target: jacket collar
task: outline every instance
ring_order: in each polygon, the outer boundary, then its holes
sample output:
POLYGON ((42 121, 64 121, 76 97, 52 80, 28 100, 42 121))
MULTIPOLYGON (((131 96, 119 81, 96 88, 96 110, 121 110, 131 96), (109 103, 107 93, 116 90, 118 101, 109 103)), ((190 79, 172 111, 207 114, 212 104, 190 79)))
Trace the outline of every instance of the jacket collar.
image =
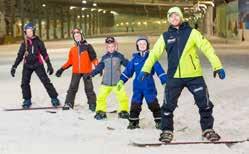
POLYGON ((109 55, 114 55, 118 53, 118 51, 113 51, 115 52, 111 53, 107 51, 106 50, 108 56, 109 55))
POLYGON ((138 53, 141 57, 145 57, 148 56, 149 51, 143 51, 145 52, 139 51, 138 53))
MULTIPOLYGON (((180 25, 179 30, 183 30, 190 27, 188 22, 184 22, 180 25)), ((178 29, 174 27, 171 25, 170 25, 168 29, 168 31, 177 31, 178 29)))

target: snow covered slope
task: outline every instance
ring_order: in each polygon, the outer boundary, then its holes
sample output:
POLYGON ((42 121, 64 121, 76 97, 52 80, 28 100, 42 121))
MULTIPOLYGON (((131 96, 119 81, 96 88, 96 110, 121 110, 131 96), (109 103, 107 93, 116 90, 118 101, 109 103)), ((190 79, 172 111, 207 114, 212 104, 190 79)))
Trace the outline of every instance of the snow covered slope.
MULTIPOLYGON (((167 153, 174 154, 178 154, 182 153, 189 154, 249 154, 249 142, 245 143, 237 144, 229 148, 224 145, 186 145, 153 147, 140 148, 131 146, 130 141, 134 139, 157 140, 161 131, 155 129, 153 120, 145 102, 141 116, 141 129, 133 130, 127 130, 128 121, 118 119, 117 114, 108 114, 108 120, 102 121, 98 121, 93 119, 94 113, 89 112, 82 81, 76 99, 76 109, 73 111, 62 111, 58 110, 56 114, 49 113, 45 111, 4 112, 3 108, 11 108, 20 107, 22 102, 22 98, 20 86, 22 65, 18 67, 16 78, 10 76, 10 68, 13 63, 18 45, 13 45, 9 46, 0 46, 0 117, 0 154, 80 154, 84 153, 95 154, 163 154, 167 153)), ((215 130, 221 135, 223 139, 244 139, 249 137, 249 75, 249 50, 217 48, 217 52, 223 62, 227 75, 227 79, 223 81, 213 78, 210 66, 206 60, 203 61, 204 75, 209 89, 210 97, 214 104, 215 130)), ((182 93, 179 102, 178 107, 175 112, 175 140, 180 141, 200 141, 201 139, 198 110, 190 93, 185 89, 182 93)), ((48 42, 47 44, 54 68, 57 69, 66 61, 68 49, 71 45, 72 41, 61 41, 59 42, 48 42)), ((31 84, 34 106, 50 106, 50 100, 44 88, 35 74, 32 78, 31 84)), ((71 78, 71 71, 67 70, 60 79, 51 75, 51 79, 59 93, 61 102, 64 103, 65 97, 71 78)), ((135 46, 133 42, 135 41, 135 37, 118 37, 120 50, 130 57, 135 46)), ((103 54, 104 47, 102 43, 105 39, 99 38, 89 40, 95 47, 99 57, 103 54)), ((115 96, 111 95, 108 100, 108 109, 113 111, 117 106, 117 102, 115 96)), ((163 88, 160 84, 159 80, 155 77, 158 90, 158 97, 161 104, 163 97, 163 88)), ((93 79, 96 94, 101 83, 101 77, 97 76, 93 79)), ((132 97, 132 80, 126 84, 126 89, 129 96, 132 97)), ((166 68, 166 60, 162 58, 161 62, 166 68)), ((152 37, 153 42, 158 37, 152 37)))

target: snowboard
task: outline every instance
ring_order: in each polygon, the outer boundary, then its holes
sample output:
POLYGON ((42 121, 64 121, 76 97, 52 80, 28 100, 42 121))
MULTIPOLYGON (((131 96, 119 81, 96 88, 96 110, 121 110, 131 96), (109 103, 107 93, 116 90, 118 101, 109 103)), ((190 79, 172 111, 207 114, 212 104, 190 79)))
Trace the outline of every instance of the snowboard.
POLYGON ((51 106, 49 107, 31 107, 27 109, 21 108, 12 108, 4 109, 4 111, 23 111, 38 110, 43 110, 58 109, 62 109, 62 106, 53 107, 51 106))
POLYGON ((117 110, 109 110, 111 111, 107 111, 107 113, 111 113, 112 114, 113 113, 117 113, 117 110))
POLYGON ((167 143, 157 141, 155 142, 145 142, 141 140, 142 141, 135 140, 137 141, 131 141, 131 143, 133 146, 140 147, 154 147, 164 145, 187 145, 204 144, 224 144, 228 146, 230 146, 234 144, 240 143, 247 142, 249 141, 249 137, 248 139, 242 140, 222 140, 214 142, 208 141, 175 141, 167 143))

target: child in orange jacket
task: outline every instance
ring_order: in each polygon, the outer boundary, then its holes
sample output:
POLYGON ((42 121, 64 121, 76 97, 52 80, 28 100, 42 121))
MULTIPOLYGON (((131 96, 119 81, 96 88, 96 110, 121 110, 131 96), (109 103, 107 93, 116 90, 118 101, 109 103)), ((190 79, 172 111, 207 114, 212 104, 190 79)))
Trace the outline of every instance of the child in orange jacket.
POLYGON ((70 49, 68 59, 66 63, 56 72, 56 76, 59 77, 62 75, 63 71, 72 66, 72 77, 69 89, 66 97, 65 104, 63 108, 65 110, 72 108, 73 110, 75 97, 79 86, 80 80, 82 77, 84 82, 85 88, 85 92, 87 96, 89 108, 91 111, 95 111, 96 105, 96 94, 95 94, 93 85, 92 80, 89 74, 91 73, 93 65, 95 66, 98 64, 98 60, 95 52, 91 44, 88 44, 86 40, 84 40, 84 38, 80 29, 76 28, 72 31, 73 38, 75 42, 75 45, 70 49))

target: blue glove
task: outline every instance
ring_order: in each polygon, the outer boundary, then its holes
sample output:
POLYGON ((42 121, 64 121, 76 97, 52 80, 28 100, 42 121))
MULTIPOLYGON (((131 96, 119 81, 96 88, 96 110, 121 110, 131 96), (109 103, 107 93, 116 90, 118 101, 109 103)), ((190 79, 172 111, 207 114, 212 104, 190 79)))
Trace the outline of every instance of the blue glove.
POLYGON ((149 76, 149 73, 145 72, 140 72, 138 76, 138 80, 142 81, 147 77, 149 76))
POLYGON ((162 85, 166 85, 166 84, 168 80, 166 73, 165 75, 161 76, 160 79, 162 85))
POLYGON ((218 73, 219 78, 223 80, 223 78, 224 80, 226 76, 225 71, 224 69, 220 69, 213 72, 214 79, 217 75, 218 73))

